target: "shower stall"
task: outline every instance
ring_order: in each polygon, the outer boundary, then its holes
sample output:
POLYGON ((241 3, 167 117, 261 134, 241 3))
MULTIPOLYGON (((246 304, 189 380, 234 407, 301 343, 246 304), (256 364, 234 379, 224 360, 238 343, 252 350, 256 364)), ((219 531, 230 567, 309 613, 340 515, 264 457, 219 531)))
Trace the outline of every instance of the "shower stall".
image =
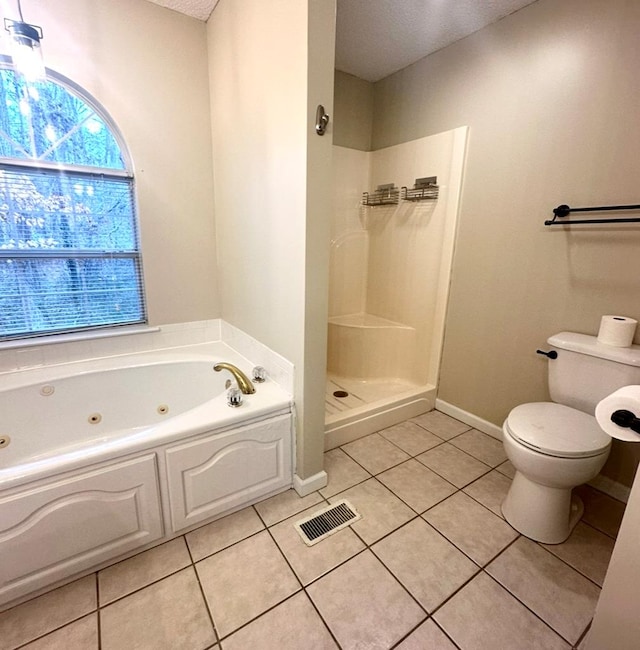
POLYGON ((467 127, 460 128, 372 152, 334 146, 333 212, 332 217, 325 434, 329 449, 432 409, 435 405, 467 134, 467 127))

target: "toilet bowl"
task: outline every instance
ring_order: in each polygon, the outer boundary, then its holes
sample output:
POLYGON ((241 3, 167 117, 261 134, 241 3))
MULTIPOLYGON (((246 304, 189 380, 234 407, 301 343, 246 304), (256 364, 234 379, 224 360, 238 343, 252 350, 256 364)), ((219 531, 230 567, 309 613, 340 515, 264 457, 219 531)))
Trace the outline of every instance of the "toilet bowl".
POLYGON ((578 496, 572 494, 572 489, 590 480, 598 474, 609 455, 611 440, 598 426, 594 417, 572 408, 549 402, 523 404, 512 410, 503 426, 503 437, 506 454, 516 469, 516 474, 501 510, 506 520, 517 530, 526 536, 537 541, 553 544, 565 541, 583 514, 583 505, 578 496))

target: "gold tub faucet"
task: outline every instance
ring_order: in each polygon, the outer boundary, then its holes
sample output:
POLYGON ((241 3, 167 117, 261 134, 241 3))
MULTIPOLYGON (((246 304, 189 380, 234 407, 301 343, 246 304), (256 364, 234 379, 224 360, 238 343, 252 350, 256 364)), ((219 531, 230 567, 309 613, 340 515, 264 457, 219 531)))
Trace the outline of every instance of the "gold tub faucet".
POLYGON ((217 364, 213 366, 214 371, 218 372, 222 370, 228 370, 236 380, 238 386, 243 394, 252 394, 256 392, 255 387, 246 375, 238 368, 232 364, 223 362, 217 364))

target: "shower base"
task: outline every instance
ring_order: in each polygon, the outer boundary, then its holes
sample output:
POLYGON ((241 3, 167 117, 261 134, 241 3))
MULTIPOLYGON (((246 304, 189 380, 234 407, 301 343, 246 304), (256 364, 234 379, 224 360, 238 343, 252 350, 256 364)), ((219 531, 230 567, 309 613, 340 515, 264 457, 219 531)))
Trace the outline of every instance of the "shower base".
POLYGON ((431 410, 435 407, 436 387, 428 384, 419 385, 400 379, 383 379, 367 380, 347 378, 329 374, 327 378, 325 405, 325 449, 331 449, 361 437, 393 425, 431 410), (335 391, 343 391, 349 394, 345 397, 334 397, 335 391))

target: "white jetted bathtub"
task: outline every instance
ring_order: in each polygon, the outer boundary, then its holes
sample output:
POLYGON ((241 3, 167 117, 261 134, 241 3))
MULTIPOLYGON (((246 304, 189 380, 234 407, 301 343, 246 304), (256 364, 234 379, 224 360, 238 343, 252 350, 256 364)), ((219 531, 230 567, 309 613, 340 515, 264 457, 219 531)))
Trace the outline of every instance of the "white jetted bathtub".
POLYGON ((0 610, 39 590, 106 564, 133 551, 159 543, 207 521, 290 487, 292 480, 292 452, 291 396, 271 380, 256 385, 256 394, 243 396, 243 404, 237 408, 227 406, 225 382, 233 377, 228 371, 214 372, 213 364, 223 361, 234 364, 250 376, 251 366, 224 343, 209 344, 67 364, 0 375, 0 610))

